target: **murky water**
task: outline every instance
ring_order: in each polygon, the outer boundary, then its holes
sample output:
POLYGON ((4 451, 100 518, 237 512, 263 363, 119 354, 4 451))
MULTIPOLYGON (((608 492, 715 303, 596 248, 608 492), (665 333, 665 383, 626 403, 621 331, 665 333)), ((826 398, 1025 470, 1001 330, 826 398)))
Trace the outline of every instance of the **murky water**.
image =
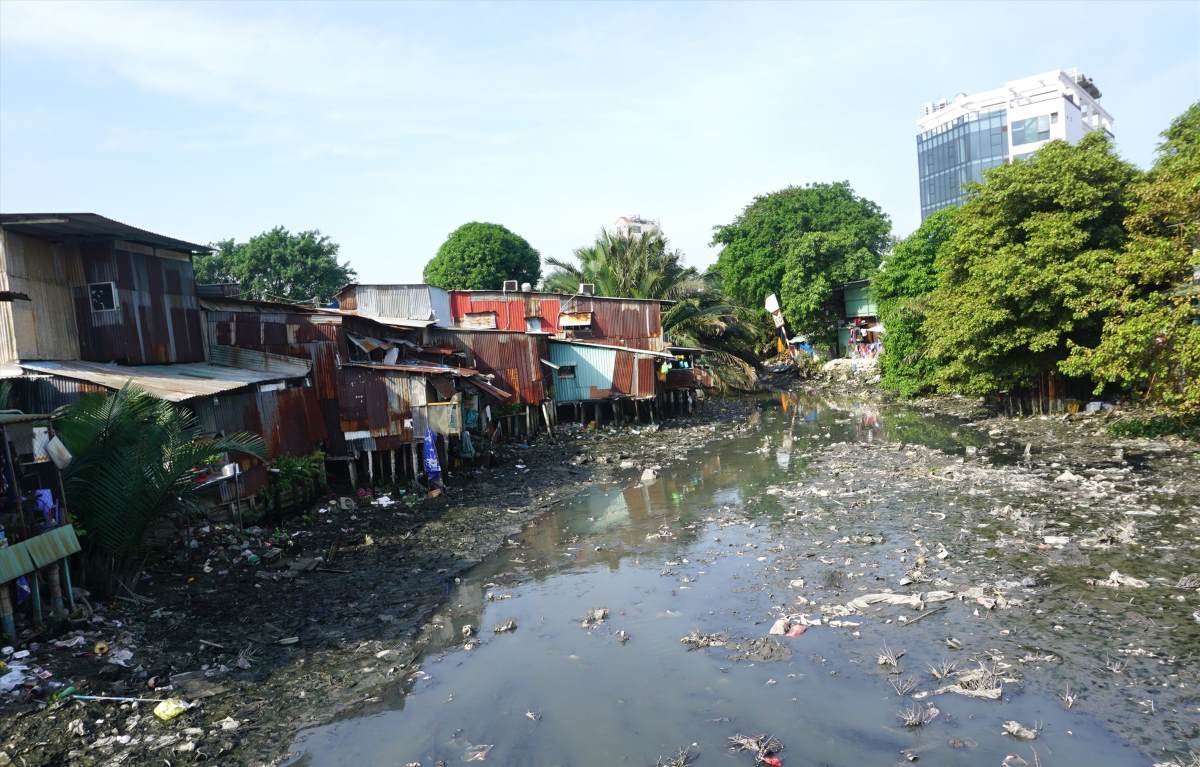
MULTIPOLYGON (((542 517, 501 552, 474 570, 449 597, 430 654, 391 694, 342 720, 304 733, 295 746, 304 765, 453 765, 475 760, 504 765, 572 766, 653 765, 657 758, 696 743, 700 764, 752 764, 750 755, 730 753, 725 740, 734 733, 775 735, 787 745, 782 755, 787 765, 882 765, 907 763, 905 752, 933 765, 998 765, 1010 753, 1046 765, 1144 765, 1151 744, 1128 745, 1083 705, 1068 711, 1055 694, 1068 636, 1049 646, 1043 639, 1067 630, 1056 603, 982 614, 959 602, 915 625, 899 623, 900 608, 856 617, 857 631, 815 625, 801 637, 781 639, 794 653, 787 660, 760 663, 733 660, 727 647, 689 651, 678 640, 692 630, 744 639, 765 636, 775 614, 800 592, 824 603, 850 600, 864 589, 890 589, 909 563, 899 550, 930 534, 913 522, 948 504, 899 489, 873 488, 869 500, 836 525, 794 516, 796 504, 772 488, 818 487, 832 478, 827 462, 813 466, 824 447, 837 441, 920 444, 951 452, 987 445, 987 437, 952 422, 903 410, 837 409, 790 398, 785 409, 765 404, 750 428, 701 450, 651 483, 639 483, 640 466, 623 487, 586 489, 575 503, 542 517), (919 678, 930 689, 928 664, 947 656, 947 635, 966 645, 959 658, 987 651, 1019 668, 1027 683, 1006 686, 1002 703, 947 694, 929 698, 940 714, 924 728, 904 728, 896 713, 914 702, 897 694, 888 679, 919 678), (875 660, 882 645, 905 652, 902 675, 888 675, 875 660), (1007 719, 1042 728, 1037 740, 1024 743, 1001 733, 1007 719), (865 547, 833 540, 858 533, 881 533, 887 543, 865 547), (580 626, 588 610, 608 607, 609 620, 590 628, 580 626), (480 644, 462 649, 464 625, 475 627, 480 644), (493 628, 512 618, 518 626, 512 633, 493 634, 493 628), (808 588, 787 588, 798 577, 808 588)), ((1020 559, 999 563, 991 552, 991 570, 1016 573, 1020 559)), ((988 504, 956 497, 966 516, 988 504)), ((1068 680, 1087 691, 1087 674, 1066 675, 1068 680)))

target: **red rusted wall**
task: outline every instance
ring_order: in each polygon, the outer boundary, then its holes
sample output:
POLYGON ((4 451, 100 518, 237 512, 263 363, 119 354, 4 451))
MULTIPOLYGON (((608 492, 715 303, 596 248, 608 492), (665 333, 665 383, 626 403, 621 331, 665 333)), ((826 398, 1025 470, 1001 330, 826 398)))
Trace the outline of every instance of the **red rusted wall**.
POLYGON ((547 358, 546 337, 515 332, 431 329, 429 338, 432 342, 453 346, 469 354, 467 365, 482 372, 495 375, 500 386, 510 393, 517 394, 521 403, 537 405, 546 400, 546 385, 541 359, 547 358))
POLYGON ((450 295, 452 315, 456 324, 461 323, 468 313, 495 312, 497 329, 524 332, 526 328, 526 317, 540 316, 542 331, 554 334, 565 333, 568 337, 639 349, 660 350, 664 348, 661 320, 661 305, 655 302, 584 297, 568 297, 552 294, 452 291, 450 295), (594 322, 590 329, 570 329, 565 331, 558 325, 561 312, 591 312, 594 322))
POLYGON ((640 397, 651 397, 655 395, 657 382, 656 371, 661 362, 655 358, 642 357, 637 359, 638 372, 637 381, 637 390, 633 395, 640 397))

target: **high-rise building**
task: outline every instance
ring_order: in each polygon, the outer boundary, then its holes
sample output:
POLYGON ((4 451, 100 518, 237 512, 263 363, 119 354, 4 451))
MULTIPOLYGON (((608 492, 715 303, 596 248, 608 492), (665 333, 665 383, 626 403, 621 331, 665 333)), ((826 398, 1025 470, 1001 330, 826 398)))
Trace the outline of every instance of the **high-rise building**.
POLYGON ((1112 118, 1099 104, 1101 93, 1089 78, 1075 70, 1056 70, 1008 82, 1002 87, 975 94, 960 93, 952 99, 925 104, 918 123, 917 145, 921 214, 923 219, 936 210, 960 204, 964 199, 963 185, 970 181, 981 181, 985 170, 1030 155, 1050 140, 1061 139, 1073 143, 1092 130, 1101 130, 1112 137, 1112 118))
POLYGON ((645 218, 639 215, 623 216, 615 221, 610 230, 619 237, 637 237, 658 235, 660 231, 659 221, 645 218))

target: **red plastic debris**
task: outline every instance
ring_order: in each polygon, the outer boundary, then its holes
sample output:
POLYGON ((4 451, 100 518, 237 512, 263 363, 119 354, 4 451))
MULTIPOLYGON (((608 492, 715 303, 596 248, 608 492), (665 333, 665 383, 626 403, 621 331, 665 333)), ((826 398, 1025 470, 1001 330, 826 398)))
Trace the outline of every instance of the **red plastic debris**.
POLYGON ((767 765, 770 767, 782 767, 783 763, 781 758, 774 756, 765 756, 760 759, 760 764, 767 765))
POLYGON ((787 637, 798 637, 804 634, 808 626, 802 625, 794 625, 786 634, 787 637))

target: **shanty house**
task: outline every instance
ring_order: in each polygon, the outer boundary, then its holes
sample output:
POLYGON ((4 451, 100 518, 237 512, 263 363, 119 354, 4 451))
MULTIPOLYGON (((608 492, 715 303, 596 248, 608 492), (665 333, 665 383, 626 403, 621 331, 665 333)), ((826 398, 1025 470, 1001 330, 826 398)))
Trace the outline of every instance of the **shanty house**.
MULTIPOLYGON (((143 230, 91 213, 48 214, 0 214, 0 377, 13 379, 15 404, 28 412, 48 412, 89 392, 115 390, 130 382, 160 397, 191 407, 210 432, 252 431, 263 435, 270 455, 311 452, 326 438, 308 376, 312 367, 307 360, 260 352, 239 351, 206 342, 192 266, 193 255, 210 251, 207 247, 143 230)), ((243 490, 251 492, 267 484, 266 468, 245 458, 248 475, 243 490)))
POLYGON ((670 302, 653 299, 640 299, 557 293, 471 290, 450 292, 450 306, 455 326, 468 328, 547 333, 559 338, 581 340, 622 347, 663 351, 666 345, 663 334, 661 306, 670 302))
POLYGON ((471 412, 480 410, 480 399, 499 403, 510 395, 488 379, 486 372, 474 369, 460 350, 428 340, 423 329, 430 321, 391 317, 402 325, 358 315, 354 309, 322 309, 262 301, 227 298, 203 299, 209 345, 283 354, 311 361, 319 411, 327 429, 326 458, 347 464, 354 482, 360 471, 366 476, 419 473, 419 453, 427 428, 435 432, 444 451, 452 441, 459 441, 471 412))

